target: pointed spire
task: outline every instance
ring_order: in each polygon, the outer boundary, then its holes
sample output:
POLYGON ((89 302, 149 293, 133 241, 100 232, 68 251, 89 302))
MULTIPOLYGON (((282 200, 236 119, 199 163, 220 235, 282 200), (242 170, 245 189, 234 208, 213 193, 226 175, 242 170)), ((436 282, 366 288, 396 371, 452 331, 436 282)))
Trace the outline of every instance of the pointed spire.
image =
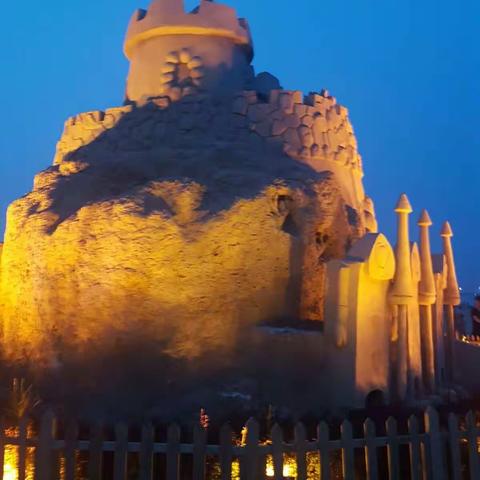
POLYGON ((445 238, 449 238, 453 237, 453 232, 450 224, 447 220, 443 225, 441 232, 441 237, 445 238))
POLYGON ((420 217, 418 221, 417 225, 422 227, 425 226, 429 227, 429 226, 433 225, 433 222, 432 222, 428 212, 426 209, 423 209, 420 217))
POLYGON ((460 304, 460 293, 457 280, 455 264, 451 239, 453 236, 453 232, 449 222, 445 222, 441 231, 441 236, 443 240, 443 247, 447 265, 447 285, 444 292, 444 304, 447 305, 455 306, 460 304))
POLYGON ((421 275, 421 280, 419 286, 419 305, 431 305, 435 303, 436 297, 436 291, 432 260, 431 251, 429 229, 432 224, 428 211, 424 209, 417 223, 420 228, 420 249, 421 275))
POLYGON ((397 213, 408 213, 406 214, 412 213, 413 210, 406 194, 402 194, 399 199, 396 206, 395 211, 397 213))
POLYGON ((414 294, 414 289, 412 276, 411 256, 409 234, 409 215, 413 210, 406 195, 402 194, 400 197, 395 209, 398 219, 397 243, 395 251, 396 259, 396 268, 391 293, 390 291, 391 300, 394 305, 407 305, 414 294))

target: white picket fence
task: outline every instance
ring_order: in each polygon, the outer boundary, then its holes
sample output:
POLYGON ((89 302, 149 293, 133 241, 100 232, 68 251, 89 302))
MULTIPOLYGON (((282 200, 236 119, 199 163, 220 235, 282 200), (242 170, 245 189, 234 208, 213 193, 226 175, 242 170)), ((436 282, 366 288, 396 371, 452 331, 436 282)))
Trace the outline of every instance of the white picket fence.
POLYGON ((3 428, 0 438, 0 472, 4 472, 5 447, 16 446, 17 480, 26 480, 27 453, 34 448, 35 480, 63 479, 74 480, 78 478, 78 456, 81 451, 87 459, 87 479, 92 480, 108 479, 127 480, 127 460, 136 454, 139 467, 135 478, 141 480, 154 479, 154 456, 161 453, 165 459, 163 472, 156 473, 155 479, 176 480, 187 478, 180 473, 181 457, 188 455, 193 463, 188 480, 211 480, 206 473, 206 459, 213 457, 218 464, 220 480, 232 480, 232 464, 238 458, 240 466, 240 480, 260 480, 266 478, 266 457, 273 458, 274 480, 283 480, 284 454, 294 455, 296 463, 296 480, 336 480, 331 474, 331 454, 337 452, 344 480, 362 479, 381 480, 387 477, 380 476, 379 457, 386 451, 388 480, 443 480, 480 479, 480 468, 478 442, 479 434, 475 415, 470 411, 460 425, 457 416, 450 414, 447 427, 441 430, 437 412, 431 407, 424 413, 424 423, 414 416, 408 419, 408 433, 398 434, 396 420, 389 418, 385 426, 385 435, 377 436, 374 422, 368 418, 363 425, 363 435, 359 438, 354 436, 352 424, 347 420, 342 423, 340 436, 332 438, 329 426, 323 422, 319 425, 314 439, 307 438, 306 429, 302 424, 296 424, 292 441, 285 443, 282 429, 277 424, 272 428, 270 442, 261 442, 258 423, 252 419, 247 423, 246 443, 240 445, 233 441, 233 433, 228 424, 222 427, 217 445, 207 444, 207 432, 200 425, 193 430, 193 443, 181 443, 181 429, 176 425, 169 426, 165 443, 155 442, 155 428, 151 425, 145 425, 137 442, 129 441, 129 430, 125 424, 116 425, 114 439, 104 440, 102 426, 93 426, 89 431, 88 439, 79 438, 78 425, 72 421, 65 427, 63 438, 57 438, 53 413, 46 413, 41 420, 38 436, 28 432, 29 419, 21 421, 16 436, 5 435, 3 428), (307 471, 307 455, 311 451, 319 457, 319 469, 314 478, 307 471), (102 462, 106 451, 114 456, 111 471, 106 477, 102 462), (358 453, 363 456, 363 472, 358 472, 358 453), (408 465, 405 465, 405 450, 408 450, 408 465))

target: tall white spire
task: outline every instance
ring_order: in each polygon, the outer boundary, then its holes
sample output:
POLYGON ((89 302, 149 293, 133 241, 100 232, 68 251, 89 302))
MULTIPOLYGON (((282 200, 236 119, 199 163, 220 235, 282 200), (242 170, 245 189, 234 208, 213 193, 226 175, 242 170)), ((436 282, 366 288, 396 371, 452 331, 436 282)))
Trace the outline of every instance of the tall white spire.
POLYGON ((427 210, 424 209, 417 223, 420 228, 420 244, 421 278, 419 286, 419 301, 420 305, 432 305, 435 303, 436 295, 435 281, 434 277, 430 243, 429 228, 433 225, 427 210))
POLYGON ((423 379, 427 392, 432 393, 435 391, 435 380, 434 335, 432 307, 436 300, 436 290, 431 251, 429 231, 432 224, 428 211, 424 209, 417 223, 420 229, 420 248, 421 280, 419 286, 419 302, 420 324, 421 343, 422 353, 422 367, 423 379))
POLYGON ((397 242, 395 251, 396 257, 396 269, 392 289, 390 294, 391 300, 394 305, 403 305, 408 304, 413 297, 414 293, 412 278, 412 273, 410 253, 409 226, 409 216, 412 212, 412 208, 406 195, 402 194, 400 197, 395 209, 398 219, 397 242))
POLYGON ((446 341, 446 363, 447 377, 450 382, 455 382, 455 353, 454 349, 455 335, 455 316, 454 307, 461 302, 459 289, 457 279, 451 238, 454 236, 449 222, 445 222, 442 229, 441 234, 443 241, 443 248, 447 266, 447 278, 443 301, 444 305, 444 321, 446 325, 447 336, 446 341))
POLYGON ((395 394, 398 400, 403 401, 408 397, 412 389, 409 365, 410 361, 409 336, 409 311, 415 292, 412 273, 411 254, 409 235, 409 216, 412 212, 412 208, 406 195, 402 193, 397 204, 395 210, 398 219, 397 238, 397 244, 395 249, 396 265, 395 273, 390 293, 390 301, 393 307, 393 330, 392 340, 395 353, 394 377, 396 385, 395 394))
POLYGON ((457 278, 454 257, 451 239, 453 236, 453 232, 449 223, 450 222, 445 222, 442 229, 441 234, 443 241, 443 247, 447 265, 447 286, 444 292, 444 304, 455 306, 460 304, 460 293, 457 278))

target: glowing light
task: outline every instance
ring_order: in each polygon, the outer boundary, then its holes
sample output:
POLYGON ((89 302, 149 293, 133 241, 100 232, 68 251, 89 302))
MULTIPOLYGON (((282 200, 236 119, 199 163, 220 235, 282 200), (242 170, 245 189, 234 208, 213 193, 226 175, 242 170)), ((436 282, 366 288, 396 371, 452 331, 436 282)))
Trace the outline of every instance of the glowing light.
MULTIPOLYGON (((6 445, 4 452, 4 459, 3 480, 18 480, 19 476, 18 465, 18 447, 13 445, 6 445)), ((25 480, 34 480, 34 447, 28 447, 26 453, 25 480)), ((19 433, 18 428, 9 428, 5 430, 6 439, 18 437, 19 433)), ((30 426, 26 435, 31 436, 32 432, 30 426)))
POLYGON ((3 475, 3 480, 18 480, 18 471, 17 466, 18 454, 15 447, 11 446, 5 446, 5 457, 3 475))
MULTIPOLYGON (((284 455, 283 468, 283 477, 297 479, 297 465, 295 457, 291 455, 284 455)), ((275 473, 273 462, 273 457, 270 455, 267 456, 266 471, 266 477, 274 477, 275 473)))
POLYGON ((240 480, 240 464, 239 460, 236 460, 232 462, 232 467, 231 474, 232 480, 240 480))

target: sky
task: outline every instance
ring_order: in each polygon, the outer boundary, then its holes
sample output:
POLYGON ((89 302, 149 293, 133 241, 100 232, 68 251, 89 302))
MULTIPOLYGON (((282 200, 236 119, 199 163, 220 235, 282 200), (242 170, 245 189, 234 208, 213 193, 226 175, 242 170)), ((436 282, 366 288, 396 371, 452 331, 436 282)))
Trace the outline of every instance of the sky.
MULTIPOLYGON (((444 220, 452 223, 459 282, 465 292, 472 292, 480 286, 480 57, 477 33, 480 29, 480 2, 475 0, 356 0, 223 0, 249 20, 255 44, 254 66, 257 72, 268 71, 279 78, 283 88, 308 92, 326 88, 349 110, 364 161, 366 192, 374 199, 381 231, 395 243, 395 202, 402 192, 407 193, 414 209, 411 225, 414 239, 417 235, 416 222, 422 208, 428 208, 433 221, 432 238, 434 250, 440 251, 439 231, 444 220)), ((120 105, 123 100, 128 64, 121 50, 127 23, 134 10, 148 6, 148 0, 22 0, 2 3, 0 86, 3 114, 0 118, 0 230, 4 229, 6 209, 9 203, 30 190, 35 173, 50 166, 65 119, 77 113, 120 105)), ((188 8, 196 7, 197 1, 184 0, 188 8)))

